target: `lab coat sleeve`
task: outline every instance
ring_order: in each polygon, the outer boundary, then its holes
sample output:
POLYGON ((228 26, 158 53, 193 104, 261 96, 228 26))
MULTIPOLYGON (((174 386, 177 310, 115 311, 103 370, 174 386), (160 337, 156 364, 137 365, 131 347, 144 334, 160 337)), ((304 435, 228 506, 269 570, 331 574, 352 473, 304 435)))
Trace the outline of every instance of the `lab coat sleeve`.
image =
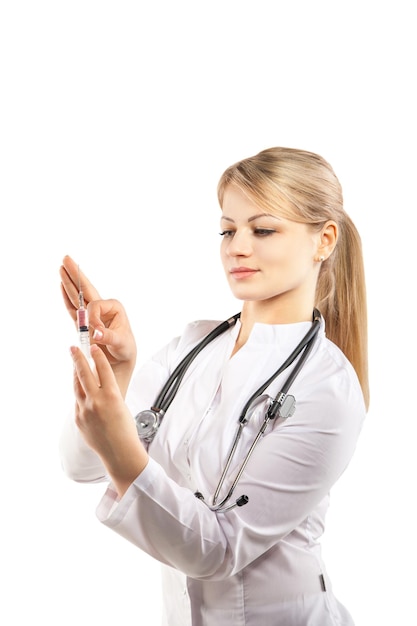
POLYGON ((315 380, 292 418, 279 425, 261 439, 250 460, 236 490, 236 497, 245 494, 249 496, 249 504, 224 513, 214 513, 188 489, 175 483, 153 459, 119 501, 111 485, 96 510, 99 520, 158 560, 196 579, 221 580, 235 574, 266 552, 308 519, 313 510, 324 500, 330 489, 346 468, 354 451, 365 413, 363 401, 357 381, 353 380, 352 373, 344 367, 330 382, 323 373, 315 380))
POLYGON ((158 560, 196 578, 215 572, 227 549, 227 541, 214 514, 187 489, 180 486, 169 478, 157 462, 150 458, 146 468, 119 501, 111 484, 107 490, 97 509, 97 515, 99 519, 122 536, 136 545, 158 560))
POLYGON ((70 412, 67 416, 62 429, 59 444, 59 453, 63 470, 67 477, 76 482, 84 482, 88 483, 101 482, 107 480, 105 468, 98 456, 88 447, 75 423, 74 412, 70 412))

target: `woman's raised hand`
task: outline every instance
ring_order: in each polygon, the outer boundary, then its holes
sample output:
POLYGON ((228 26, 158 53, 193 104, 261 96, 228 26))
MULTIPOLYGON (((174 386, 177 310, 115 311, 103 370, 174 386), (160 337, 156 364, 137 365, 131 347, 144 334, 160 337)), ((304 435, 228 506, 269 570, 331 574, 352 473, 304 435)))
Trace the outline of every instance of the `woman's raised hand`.
POLYGON ((121 391, 125 392, 136 362, 136 343, 125 311, 121 303, 114 299, 102 300, 99 293, 85 275, 80 271, 79 267, 71 257, 65 255, 60 271, 62 293, 65 305, 73 321, 77 323, 77 310, 79 306, 79 292, 81 288, 84 299, 84 305, 88 311, 90 330, 90 341, 100 346, 107 358, 117 378, 121 391))

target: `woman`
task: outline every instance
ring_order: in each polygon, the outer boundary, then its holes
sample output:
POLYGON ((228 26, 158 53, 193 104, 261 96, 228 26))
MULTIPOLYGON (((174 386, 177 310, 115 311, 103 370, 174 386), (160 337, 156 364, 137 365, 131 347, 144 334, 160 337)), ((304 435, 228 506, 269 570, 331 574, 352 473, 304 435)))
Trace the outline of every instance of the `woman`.
MULTIPOLYGON (((233 296, 242 301, 241 314, 230 319, 216 336, 199 350, 183 373, 179 364, 219 322, 194 322, 132 377, 137 350, 124 309, 116 300, 103 300, 83 275, 81 281, 89 312, 94 374, 79 347, 70 348, 74 362, 75 418, 65 423, 60 450, 65 471, 74 481, 111 481, 96 511, 100 521, 164 564, 165 624, 217 626, 331 626, 353 624, 347 611, 335 598, 319 550, 330 489, 342 474, 352 457, 368 404, 366 328, 366 299, 360 237, 344 210, 340 185, 330 165, 316 154, 294 149, 270 148, 227 169, 219 181, 218 194, 221 210, 221 258, 233 296), (165 384, 173 372, 180 372, 174 391, 165 384), (248 459, 247 454, 260 428, 264 428, 248 459), (283 369, 297 345, 300 353, 283 369), (229 456, 237 430, 241 435, 229 456)), ((78 267, 66 256, 60 271, 65 304, 74 321, 78 305, 78 267)))

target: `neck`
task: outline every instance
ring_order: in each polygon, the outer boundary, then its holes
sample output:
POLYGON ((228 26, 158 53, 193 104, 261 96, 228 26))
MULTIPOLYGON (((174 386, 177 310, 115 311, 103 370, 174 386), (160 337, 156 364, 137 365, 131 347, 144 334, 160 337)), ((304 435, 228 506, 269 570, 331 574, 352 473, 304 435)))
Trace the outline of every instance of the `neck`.
POLYGON ((314 304, 313 302, 307 302, 302 306, 284 303, 280 304, 275 301, 245 301, 242 308, 241 319, 242 326, 247 325, 252 327, 254 323, 277 324, 288 324, 306 321, 311 321, 314 304))
POLYGON ((276 302, 264 301, 260 302, 250 301, 245 301, 243 305, 240 320, 241 326, 233 353, 234 354, 245 344, 250 334, 255 323, 274 324, 286 324, 297 323, 307 321, 312 321, 312 316, 314 307, 314 303, 308 303, 308 306, 303 307, 285 306, 286 305, 278 306, 276 302))

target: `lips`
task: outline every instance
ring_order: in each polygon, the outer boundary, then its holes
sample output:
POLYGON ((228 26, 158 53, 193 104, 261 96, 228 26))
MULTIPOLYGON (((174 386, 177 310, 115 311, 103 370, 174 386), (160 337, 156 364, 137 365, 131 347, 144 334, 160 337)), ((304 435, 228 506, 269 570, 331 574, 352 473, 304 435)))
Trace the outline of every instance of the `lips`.
POLYGON ((233 278, 238 280, 241 279, 248 278, 256 274, 259 270, 251 269, 253 268, 243 267, 236 267, 238 268, 233 268, 230 270, 230 274, 231 274, 233 278))

